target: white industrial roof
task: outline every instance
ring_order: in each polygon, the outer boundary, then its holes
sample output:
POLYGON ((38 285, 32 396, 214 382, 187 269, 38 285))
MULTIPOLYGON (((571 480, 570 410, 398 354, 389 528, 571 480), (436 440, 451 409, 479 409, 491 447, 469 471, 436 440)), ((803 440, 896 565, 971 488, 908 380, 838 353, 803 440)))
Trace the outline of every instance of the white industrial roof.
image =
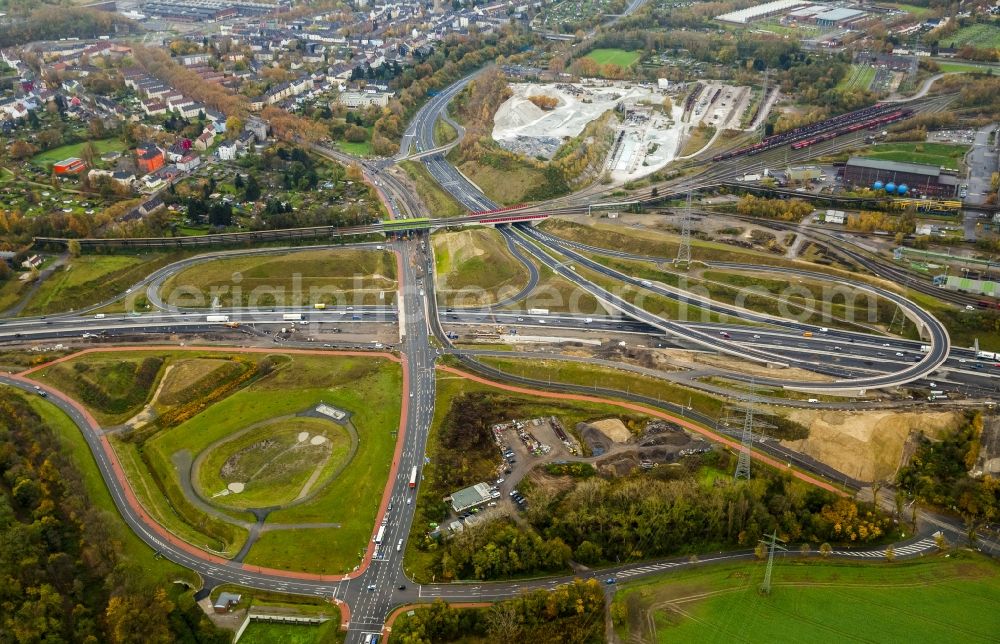
POLYGON ((717 16, 716 19, 721 21, 744 24, 756 18, 768 15, 803 5, 811 4, 802 0, 777 0, 767 3, 717 16))

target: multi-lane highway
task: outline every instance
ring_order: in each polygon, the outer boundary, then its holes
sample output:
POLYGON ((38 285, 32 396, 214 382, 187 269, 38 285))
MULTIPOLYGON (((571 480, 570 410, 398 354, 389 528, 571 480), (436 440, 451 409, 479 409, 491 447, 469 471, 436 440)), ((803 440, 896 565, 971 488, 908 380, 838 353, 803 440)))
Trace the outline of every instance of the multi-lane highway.
MULTIPOLYGON (((349 642, 359 642, 366 633, 381 632, 385 616, 395 605, 439 597, 460 601, 505 598, 531 588, 550 587, 569 578, 491 584, 413 585, 407 578, 401 561, 415 511, 415 493, 409 486, 411 468, 423 469, 427 436, 434 413, 436 357, 445 350, 479 371, 539 388, 547 383, 496 371, 475 360, 476 352, 451 349, 441 323, 473 325, 487 321, 522 327, 575 329, 584 333, 597 329, 626 333, 668 333, 678 342, 774 365, 795 365, 841 379, 821 386, 841 394, 864 388, 888 387, 946 372, 950 382, 960 373, 978 382, 992 380, 971 352, 951 349, 946 333, 932 316, 912 305, 909 313, 927 327, 928 341, 919 343, 842 330, 802 337, 802 331, 819 329, 696 298, 679 290, 609 270, 577 251, 591 251, 529 229, 502 232, 515 257, 531 267, 528 286, 499 304, 515 306, 537 286, 538 273, 528 255, 631 318, 561 315, 530 316, 516 311, 448 311, 439 316, 433 281, 433 261, 426 240, 395 241, 391 246, 400 256, 400 289, 396 307, 336 307, 320 312, 300 308, 250 312, 228 311, 244 330, 269 329, 288 322, 287 313, 302 313, 310 325, 360 325, 366 323, 399 323, 401 340, 397 348, 404 364, 404 421, 378 522, 385 527, 383 538, 356 574, 322 578, 257 569, 209 555, 168 536, 133 504, 111 461, 112 453, 95 422, 79 407, 52 390, 49 395, 83 431, 126 523, 144 540, 167 557, 201 573, 209 586, 223 581, 284 592, 314 594, 343 601, 350 607, 349 642), (760 325, 696 323, 684 324, 658 317, 578 275, 574 263, 615 281, 760 325), (430 332, 447 348, 439 351, 430 344, 430 332)), ((166 277, 207 258, 193 258, 160 270, 131 289, 142 288, 158 311, 136 316, 92 313, 7 321, 0 329, 0 339, 22 340, 121 333, 202 332, 221 329, 219 324, 207 322, 211 309, 185 310, 161 300, 160 290, 166 277)), ((420 110, 405 134, 400 157, 434 150, 433 132, 435 120, 445 117, 447 104, 473 77, 474 73, 443 91, 420 110)), ((436 152, 420 159, 443 187, 472 212, 494 209, 496 205, 436 152)), ((390 160, 363 163, 363 169, 394 215, 419 215, 412 193, 385 171, 390 160)), ((733 178, 742 164, 722 162, 682 180, 659 186, 659 198, 733 178)), ((696 414, 675 404, 611 390, 549 383, 550 388, 566 392, 608 395, 691 417, 696 414)), ((668 560, 623 566, 589 576, 650 574, 683 564, 668 560)), ((781 459, 841 480, 836 472, 773 444, 761 447, 781 459)), ((925 536, 897 547, 897 553, 915 556, 932 547, 925 536)), ((791 388, 815 390, 816 384, 775 378, 763 380, 791 388)), ((370 234, 382 230, 375 224, 330 232, 340 234, 370 234)), ((936 97, 913 106, 935 112, 948 103, 936 97)), ((801 154, 810 155, 830 152, 846 142, 829 142, 801 154)), ((319 153, 348 163, 355 160, 337 151, 316 146, 319 153)), ((485 216, 474 214, 440 224, 480 223, 485 216)), ((12 377, 0 381, 32 391, 35 385, 12 377)), ((911 303, 888 291, 878 293, 904 308, 911 303)), ((948 518, 937 522, 956 535, 963 528, 948 518)), ((637 200, 655 200, 651 191, 633 193, 637 200)), ((283 252, 273 249, 216 254, 211 257, 250 252, 283 252)), ((742 557, 748 553, 723 554, 723 558, 742 557)), ((566 207, 580 213, 580 204, 566 207)))

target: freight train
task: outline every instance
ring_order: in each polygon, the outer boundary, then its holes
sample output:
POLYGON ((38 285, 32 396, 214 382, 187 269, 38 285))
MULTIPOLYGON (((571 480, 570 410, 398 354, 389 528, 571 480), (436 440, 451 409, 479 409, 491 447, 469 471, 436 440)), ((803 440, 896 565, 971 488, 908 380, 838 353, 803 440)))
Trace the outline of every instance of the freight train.
MULTIPOLYGON (((846 126, 853 126, 857 124, 864 124, 860 129, 872 126, 872 122, 890 114, 900 111, 897 107, 891 104, 877 104, 869 107, 839 115, 826 120, 793 129, 783 133, 764 138, 761 142, 754 145, 722 153, 713 157, 712 161, 721 161, 745 155, 754 155, 787 144, 792 143, 805 139, 814 139, 820 134, 830 131, 842 130, 846 126)), ((904 109, 907 114, 912 112, 904 109)))
POLYGON ((912 114, 912 110, 905 109, 895 111, 887 115, 868 120, 842 127, 832 131, 826 132, 817 136, 793 143, 790 147, 794 150, 802 149, 821 142, 830 140, 839 136, 859 131, 863 129, 876 129, 881 126, 900 120, 907 118, 912 114))

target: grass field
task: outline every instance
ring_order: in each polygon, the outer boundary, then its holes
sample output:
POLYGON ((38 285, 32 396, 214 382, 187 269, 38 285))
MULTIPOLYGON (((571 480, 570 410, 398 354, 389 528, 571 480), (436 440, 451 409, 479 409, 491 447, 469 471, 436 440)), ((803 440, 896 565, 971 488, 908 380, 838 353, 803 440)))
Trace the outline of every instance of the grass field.
POLYGON ((99 255, 84 255, 71 259, 64 268, 58 270, 43 282, 21 315, 30 316, 70 311, 98 303, 125 290, 158 268, 183 258, 191 253, 159 253, 99 255))
POLYGON ((622 641, 684 642, 779 641, 814 642, 840 641, 889 642, 995 642, 1000 619, 1000 565, 968 552, 907 562, 861 564, 815 561, 779 561, 774 566, 771 595, 762 595, 757 591, 764 575, 764 562, 704 567, 622 584, 617 590, 612 609, 616 631, 622 641))
POLYGON ((451 196, 443 190, 440 186, 431 176, 425 166, 417 161, 403 161, 399 165, 406 173, 410 180, 414 183, 416 191, 421 200, 429 211, 422 216, 437 217, 457 217, 467 214, 466 209, 451 196))
MULTIPOLYGON (((325 424, 322 431, 336 441, 311 490, 316 494, 297 504, 271 513, 268 523, 338 523, 340 528, 309 528, 318 539, 306 539, 296 530, 268 530, 257 548, 252 549, 247 561, 324 573, 345 572, 357 563, 356 553, 367 545, 392 458, 400 412, 401 370, 397 364, 384 359, 310 356, 284 356, 279 353, 270 356, 274 369, 197 413, 208 391, 190 393, 185 402, 194 404, 191 418, 167 429, 158 429, 143 440, 125 440, 117 433, 112 441, 134 490, 149 514, 173 533, 195 545, 232 556, 248 537, 244 525, 254 519, 238 507, 277 500, 275 494, 301 489, 310 464, 276 460, 267 465, 282 468, 270 477, 274 490, 259 489, 248 503, 215 503, 212 515, 200 507, 184 490, 184 475, 197 455, 233 433, 272 419, 296 414, 324 402, 352 413, 352 422, 359 435, 359 450, 341 470, 349 440, 330 421, 315 420, 325 424)), ((220 358, 225 355, 176 351, 159 353, 142 352, 141 357, 161 356, 168 365, 183 367, 184 360, 206 362, 205 357, 220 358)), ((296 419, 283 428, 287 431, 321 433, 310 419, 296 419)), ((82 355, 78 360, 99 364, 135 354, 108 353, 82 355)), ((256 362, 266 356, 255 354, 236 357, 256 362)), ((236 464, 235 472, 250 469, 249 461, 236 464)), ((262 461, 254 471, 263 477, 267 472, 262 461)), ((219 462, 211 451, 206 457, 210 464, 219 462)), ((205 486, 221 485, 221 476, 205 486)), ((40 377, 51 379, 52 367, 40 377)), ((282 439, 281 431, 270 435, 282 439)))
POLYGON ((293 501, 302 493, 307 493, 306 482, 312 482, 308 489, 314 491, 324 484, 335 471, 346 463, 351 441, 347 431, 341 426, 323 419, 302 417, 266 424, 221 444, 210 450, 196 473, 195 482, 203 496, 213 498, 215 503, 241 509, 277 506, 293 501), (215 496, 235 482, 246 486, 240 493, 215 496), (320 437, 325 440, 317 446, 310 441, 311 437, 320 437), (309 440, 299 440, 300 433, 308 434, 309 440))
POLYGON ((113 517, 116 527, 115 535, 120 536, 118 552, 137 568, 142 570, 150 580, 160 581, 184 579, 194 582, 197 575, 161 557, 156 557, 155 552, 139 539, 123 521, 81 432, 68 416, 52 404, 36 396, 26 394, 29 403, 47 425, 53 429, 62 445, 65 455, 81 475, 90 501, 113 517))
POLYGON ((938 63, 940 71, 944 72, 959 73, 986 73, 991 67, 969 63, 945 62, 938 63))
POLYGON ((640 59, 640 53, 635 51, 628 51, 620 49, 594 49, 585 56, 600 65, 614 64, 624 68, 630 67, 640 59))
POLYGON ((891 143, 881 144, 865 149, 863 156, 876 159, 923 164, 956 169, 960 167, 962 159, 968 150, 969 146, 938 143, 891 143))
POLYGON ((924 7, 899 3, 885 3, 884 5, 905 11, 919 18, 929 14, 932 10, 928 7, 924 7))
MULTIPOLYGON (((86 145, 86 141, 50 149, 33 157, 32 162, 40 166, 45 166, 56 163, 70 157, 79 157, 81 149, 86 145)), ((92 141, 98 156, 111 151, 123 151, 126 145, 116 138, 92 141)))
POLYGON ((436 266, 437 291, 449 306, 475 306, 489 304, 502 299, 503 294, 514 293, 527 284, 529 276, 527 268, 510 254, 502 237, 496 230, 489 228, 476 228, 457 231, 439 231, 432 235, 436 266))
POLYGON ((210 306, 217 296, 220 306, 308 306, 315 303, 344 305, 389 304, 394 300, 397 286, 395 256, 386 251, 340 249, 294 251, 286 254, 218 259, 196 264, 173 275, 165 281, 160 293, 162 298, 179 306, 210 306))
POLYGON ((964 27, 954 34, 942 39, 942 43, 946 43, 950 46, 959 47, 970 45, 978 48, 987 49, 1000 49, 1000 26, 993 24, 980 23, 968 27, 964 27))
POLYGON ((247 628, 239 640, 241 644, 271 644, 275 643, 288 644, 312 644, 320 641, 320 627, 309 625, 298 625, 267 623, 254 621, 247 628))

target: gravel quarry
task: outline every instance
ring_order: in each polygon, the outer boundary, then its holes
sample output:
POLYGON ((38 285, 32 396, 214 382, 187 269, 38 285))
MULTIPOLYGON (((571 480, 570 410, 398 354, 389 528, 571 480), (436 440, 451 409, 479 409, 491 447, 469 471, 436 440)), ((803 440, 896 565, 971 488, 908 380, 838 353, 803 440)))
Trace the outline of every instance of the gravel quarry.
MULTIPOLYGON (((621 118, 616 127, 615 142, 604 168, 616 183, 635 180, 662 168, 677 157, 688 130, 707 116, 712 123, 738 123, 738 115, 730 114, 726 107, 706 104, 698 119, 685 118, 683 100, 686 93, 679 85, 662 90, 653 85, 617 81, 588 80, 581 83, 557 83, 551 84, 511 83, 512 95, 499 108, 494 118, 493 138, 505 149, 530 157, 551 159, 560 146, 580 134, 588 124, 609 110, 619 110, 621 118), (557 100, 554 109, 544 110, 529 99, 542 96, 557 100), (672 103, 670 111, 663 109, 663 100, 669 97, 672 103)), ((745 92, 739 92, 740 100, 734 104, 731 98, 728 107, 746 108, 745 92)))

